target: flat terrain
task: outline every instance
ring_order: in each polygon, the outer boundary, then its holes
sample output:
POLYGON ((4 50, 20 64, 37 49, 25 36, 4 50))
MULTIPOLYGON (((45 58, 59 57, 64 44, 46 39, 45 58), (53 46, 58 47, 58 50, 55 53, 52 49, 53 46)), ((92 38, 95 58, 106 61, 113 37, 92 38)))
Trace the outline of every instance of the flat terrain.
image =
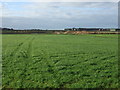
POLYGON ((27 34, 16 34, 12 35, 8 34, 2 36, 3 38, 2 53, 3 57, 2 65, 3 63, 2 69, 3 67, 3 75, 2 77, 3 81, 2 83, 4 88, 50 88, 48 87, 55 88, 117 88, 118 86, 118 36, 116 35, 83 35, 51 35, 27 34))

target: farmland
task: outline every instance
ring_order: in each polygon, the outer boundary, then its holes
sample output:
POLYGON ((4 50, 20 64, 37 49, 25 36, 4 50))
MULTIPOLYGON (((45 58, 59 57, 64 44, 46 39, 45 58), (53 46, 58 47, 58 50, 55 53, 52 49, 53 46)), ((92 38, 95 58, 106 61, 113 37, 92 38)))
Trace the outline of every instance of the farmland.
POLYGON ((118 88, 118 36, 116 35, 105 35, 107 34, 101 35, 102 34, 94 35, 53 35, 47 34, 43 35, 35 34, 15 34, 13 35, 9 34, 5 34, 7 35, 2 35, 2 82, 3 88, 118 88))

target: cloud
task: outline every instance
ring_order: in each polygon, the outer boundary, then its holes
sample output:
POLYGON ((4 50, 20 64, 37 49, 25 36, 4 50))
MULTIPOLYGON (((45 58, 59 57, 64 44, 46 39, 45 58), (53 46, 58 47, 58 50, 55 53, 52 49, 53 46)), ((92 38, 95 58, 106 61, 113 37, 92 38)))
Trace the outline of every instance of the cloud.
POLYGON ((69 18, 59 19, 61 18, 57 19, 59 18, 48 19, 48 18, 46 19, 42 18, 44 19, 40 18, 32 18, 16 17, 4 17, 3 20, 3 27, 13 27, 19 29, 25 29, 34 28, 49 29, 63 29, 69 27, 110 27, 114 28, 112 27, 116 28, 117 26, 117 21, 116 17, 113 16, 115 15, 109 15, 111 16, 105 15, 94 15, 96 16, 91 15, 87 15, 87 16, 82 17, 78 19, 79 18, 69 18))
POLYGON ((53 29, 59 29, 69 27, 117 27, 117 8, 117 3, 109 2, 110 3, 104 2, 97 2, 91 3, 93 2, 78 2, 80 3, 74 2, 42 2, 38 3, 32 2, 28 2, 30 3, 4 3, 3 22, 3 26, 6 27, 11 27, 23 29, 28 28, 32 28, 53 29))
POLYGON ((118 2, 120 0, 83 0, 85 1, 81 0, 0 0, 3 2, 118 2))
POLYGON ((74 2, 72 3, 68 2, 62 3, 58 2, 54 3, 52 2, 46 3, 40 2, 42 3, 29 3, 22 5, 24 4, 17 4, 15 8, 14 6, 13 8, 14 4, 13 5, 6 3, 5 2, 4 6, 8 6, 10 7, 5 7, 3 12, 3 16, 13 16, 30 17, 38 17, 40 18, 49 17, 53 18, 52 17, 56 18, 63 17, 70 18, 70 16, 73 17, 78 17, 75 15, 91 14, 114 14, 115 11, 116 13, 118 6, 117 8, 117 3, 87 3, 89 2, 85 3, 78 3, 74 2), (20 8, 17 8, 18 7, 20 8))

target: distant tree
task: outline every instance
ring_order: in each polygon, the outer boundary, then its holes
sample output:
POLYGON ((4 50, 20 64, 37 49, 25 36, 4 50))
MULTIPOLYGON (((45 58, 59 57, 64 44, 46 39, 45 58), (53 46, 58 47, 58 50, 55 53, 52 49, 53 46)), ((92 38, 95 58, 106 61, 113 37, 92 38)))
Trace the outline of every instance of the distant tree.
POLYGON ((11 31, 15 29, 12 28, 2 28, 3 31, 11 31))

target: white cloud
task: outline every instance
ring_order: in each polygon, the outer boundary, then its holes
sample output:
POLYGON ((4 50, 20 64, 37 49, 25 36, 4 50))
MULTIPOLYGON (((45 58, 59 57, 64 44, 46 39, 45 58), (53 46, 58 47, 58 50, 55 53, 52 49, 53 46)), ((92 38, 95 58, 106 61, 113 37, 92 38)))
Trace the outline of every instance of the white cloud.
POLYGON ((3 2, 118 2, 120 0, 83 0, 85 1, 81 0, 0 0, 3 2))
POLYGON ((78 26, 79 28, 80 26, 80 25, 84 27, 88 26, 88 27, 92 26, 94 27, 99 26, 97 27, 102 26, 115 27, 115 26, 117 22, 117 3, 102 3, 91 3, 87 2, 85 3, 79 2, 81 3, 69 2, 46 2, 48 3, 43 2, 37 3, 33 2, 31 3, 21 4, 17 3, 17 6, 10 8, 13 4, 10 6, 9 6, 11 3, 4 3, 4 19, 3 25, 8 27, 23 28, 35 28, 39 27, 46 28, 64 28, 69 26, 74 27, 78 26), (13 8, 17 7, 16 8, 16 9, 13 8))
POLYGON ((2 4, 0 2, 0 28, 2 25, 2 4))
POLYGON ((49 18, 48 17, 54 18, 52 17, 57 18, 61 18, 59 17, 68 18, 72 18, 83 15, 94 14, 92 15, 99 14, 101 15, 106 14, 118 14, 113 12, 117 12, 117 3, 87 3, 89 2, 84 3, 80 2, 82 3, 77 3, 73 2, 73 3, 68 2, 62 3, 58 2, 56 3, 50 2, 48 3, 31 3, 23 6, 25 7, 23 7, 24 9, 21 14, 18 15, 20 15, 30 17, 37 17, 41 18, 45 17, 49 18))

